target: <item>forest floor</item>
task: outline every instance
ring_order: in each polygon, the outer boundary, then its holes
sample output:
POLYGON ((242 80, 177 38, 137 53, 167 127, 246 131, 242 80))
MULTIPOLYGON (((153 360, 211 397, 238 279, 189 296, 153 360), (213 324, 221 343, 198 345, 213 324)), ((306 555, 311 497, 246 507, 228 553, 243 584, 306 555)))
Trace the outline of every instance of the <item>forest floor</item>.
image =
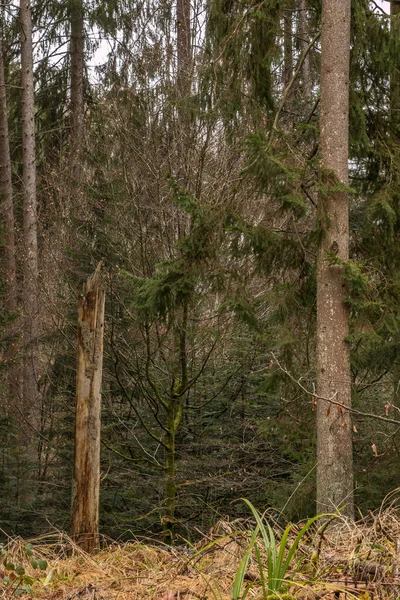
MULTIPOLYGON (((9 539, 3 549, 4 559, 0 574, 0 600, 8 600, 20 596, 25 599, 56 600, 139 600, 147 598, 157 600, 229 600, 238 566, 248 547, 250 536, 245 526, 234 522, 221 521, 194 547, 169 548, 139 541, 123 544, 110 543, 95 555, 90 556, 77 547, 67 535, 58 533, 31 540, 27 550, 27 542, 19 538, 9 539), (32 568, 32 560, 35 567, 41 561, 42 570, 32 568), (18 570, 22 565, 25 570, 25 574, 18 570)), ((339 528, 329 529, 317 525, 303 537, 286 577, 288 581, 285 592, 274 596, 263 595, 256 555, 251 556, 246 570, 245 585, 251 585, 247 597, 263 600, 274 598, 308 600, 339 600, 357 598, 361 600, 400 599, 400 510, 393 507, 378 512, 355 524, 343 520, 339 528)), ((296 524, 286 546, 287 551, 300 527, 296 524)), ((266 554, 260 540, 260 556, 264 560, 266 554)), ((283 533, 276 528, 277 539, 283 533)))

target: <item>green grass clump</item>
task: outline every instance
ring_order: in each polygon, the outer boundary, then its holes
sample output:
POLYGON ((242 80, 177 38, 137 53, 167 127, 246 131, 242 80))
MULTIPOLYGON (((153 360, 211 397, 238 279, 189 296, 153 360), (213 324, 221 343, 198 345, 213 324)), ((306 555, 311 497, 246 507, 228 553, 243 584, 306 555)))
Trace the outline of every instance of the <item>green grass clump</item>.
POLYGON ((313 523, 321 517, 321 515, 310 518, 298 533, 293 542, 288 539, 292 528, 290 524, 286 527, 280 540, 276 539, 273 529, 267 521, 263 519, 253 505, 247 499, 243 499, 250 509, 256 521, 256 526, 252 533, 248 548, 237 570, 232 590, 232 600, 244 600, 255 583, 249 583, 242 592, 244 582, 250 558, 254 551, 259 571, 259 579, 257 583, 262 585, 262 600, 293 600, 293 596, 287 592, 289 584, 288 573, 290 569, 292 577, 297 571, 293 564, 295 555, 300 543, 313 523), (258 542, 260 537, 267 561, 266 568, 263 563, 258 542))

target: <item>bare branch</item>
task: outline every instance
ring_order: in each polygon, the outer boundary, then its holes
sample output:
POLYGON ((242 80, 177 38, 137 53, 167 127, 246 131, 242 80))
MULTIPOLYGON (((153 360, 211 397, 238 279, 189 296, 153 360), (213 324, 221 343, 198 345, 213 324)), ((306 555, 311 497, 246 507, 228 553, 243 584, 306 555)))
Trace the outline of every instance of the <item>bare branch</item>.
POLYGON ((357 410, 335 400, 337 393, 336 391, 330 399, 322 396, 318 396, 315 391, 315 385, 313 391, 309 390, 286 369, 282 366, 276 356, 272 353, 273 358, 280 370, 288 376, 295 384, 299 386, 302 391, 316 400, 322 400, 330 403, 343 409, 343 412, 347 412, 361 416, 397 425, 400 425, 400 420, 393 419, 372 413, 357 410))

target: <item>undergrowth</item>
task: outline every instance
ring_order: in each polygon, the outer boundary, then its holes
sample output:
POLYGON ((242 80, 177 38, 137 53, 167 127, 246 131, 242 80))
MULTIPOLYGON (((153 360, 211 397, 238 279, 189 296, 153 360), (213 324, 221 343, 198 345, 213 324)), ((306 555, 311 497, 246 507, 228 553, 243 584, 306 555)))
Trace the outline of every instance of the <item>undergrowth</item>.
POLYGON ((28 600, 65 600, 72 597, 81 600, 142 600, 146 598, 157 600, 301 600, 320 598, 327 600, 352 600, 400 600, 400 493, 397 489, 380 510, 355 523, 339 516, 335 520, 335 527, 326 527, 315 519, 281 528, 270 513, 261 516, 247 500, 253 522, 249 529, 249 521, 221 521, 194 546, 164 547, 149 539, 122 544, 103 540, 103 548, 95 555, 87 555, 65 533, 57 532, 31 540, 7 539, 1 548, 2 564, 0 571, 0 599, 7 600, 19 596, 28 600))

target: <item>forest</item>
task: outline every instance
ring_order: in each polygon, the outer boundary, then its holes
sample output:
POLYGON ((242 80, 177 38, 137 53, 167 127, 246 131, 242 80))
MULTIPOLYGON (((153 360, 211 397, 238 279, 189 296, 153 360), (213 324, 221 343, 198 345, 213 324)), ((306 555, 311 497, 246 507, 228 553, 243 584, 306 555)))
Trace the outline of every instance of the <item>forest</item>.
POLYGON ((3 540, 16 536, 27 539, 51 530, 70 533, 76 441, 78 307, 88 278, 98 277, 105 304, 101 386, 101 434, 80 430, 82 443, 99 443, 99 531, 105 538, 124 542, 141 537, 173 547, 202 539, 217 522, 239 522, 252 514, 242 497, 282 525, 338 510, 342 518, 368 517, 399 484, 400 439, 400 1, 380 3, 368 0, 261 0, 24 0, 1 3, 0 78, 0 297, 2 305, 0 324, 0 532, 3 540))

